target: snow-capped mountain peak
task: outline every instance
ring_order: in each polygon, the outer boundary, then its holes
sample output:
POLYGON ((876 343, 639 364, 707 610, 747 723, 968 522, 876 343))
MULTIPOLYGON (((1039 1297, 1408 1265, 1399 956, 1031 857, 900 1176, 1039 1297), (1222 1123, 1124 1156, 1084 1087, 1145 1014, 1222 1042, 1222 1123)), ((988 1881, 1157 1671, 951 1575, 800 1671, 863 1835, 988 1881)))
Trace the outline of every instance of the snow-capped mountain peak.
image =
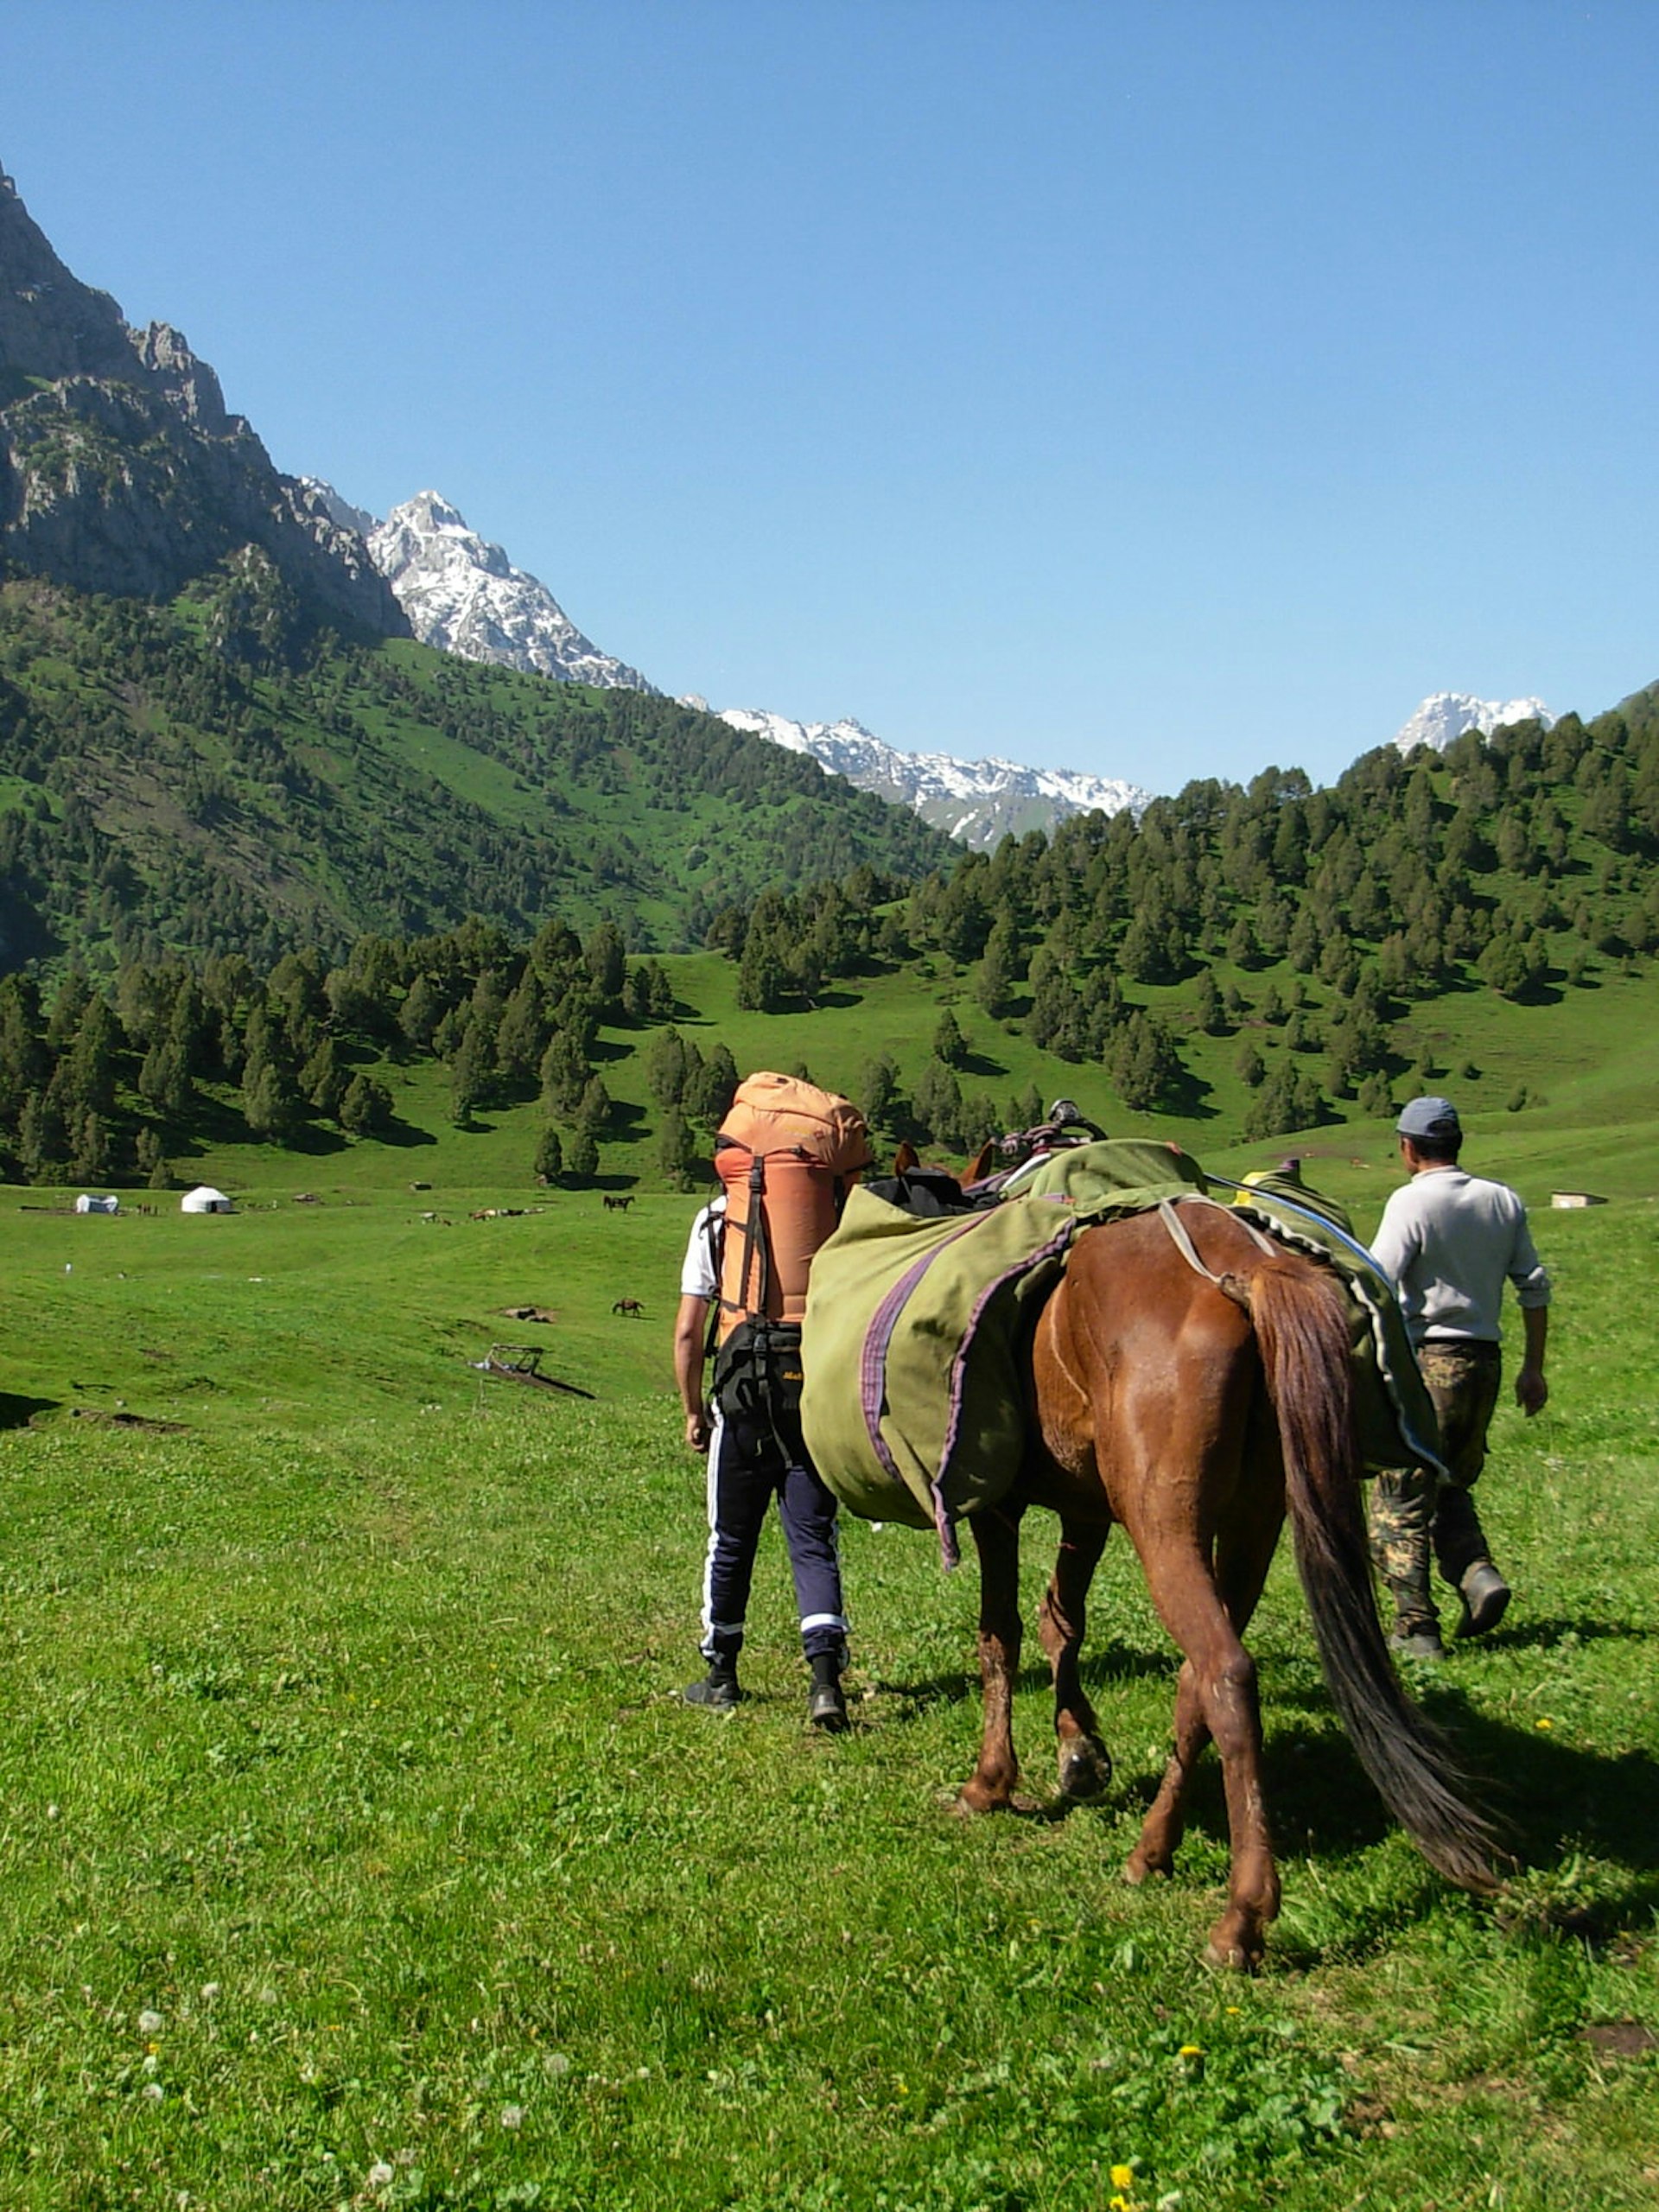
POLYGON ((857 786, 912 808, 926 820, 973 847, 994 846, 1002 836, 1048 827, 1068 816, 1095 810, 1111 815, 1128 806, 1141 812, 1153 794, 1128 782, 1063 770, 1039 770, 994 757, 969 761, 940 753, 899 753, 850 717, 833 723, 804 723, 764 711, 733 709, 721 715, 729 725, 811 757, 857 786))
POLYGON ((504 550, 471 530, 459 510, 435 491, 426 490, 398 505, 381 522, 344 500, 332 487, 317 481, 312 487, 336 523, 359 531, 420 640, 471 660, 501 664, 567 681, 650 692, 656 689, 636 670, 600 650, 576 627, 541 582, 513 566, 504 550))
MULTIPOLYGON (((307 480, 308 493, 335 524, 360 535, 421 641, 467 658, 607 688, 655 690, 639 671, 601 652, 571 623, 543 583, 513 565, 502 548, 473 531, 460 512, 437 492, 425 489, 378 521, 319 480, 307 480)), ((1139 813, 1152 795, 1131 784, 1064 771, 1034 770, 999 758, 969 761, 942 753, 901 753, 851 717, 832 723, 804 723, 772 713, 733 709, 721 718, 731 726, 812 758, 853 785, 912 810, 969 846, 992 847, 1002 835, 1048 828, 1066 816, 1096 809, 1111 814, 1128 805, 1139 813)), ((682 702, 706 711, 705 701, 688 699, 682 702)))
POLYGON ((1497 729, 1534 719, 1549 728, 1555 719, 1541 700, 1533 697, 1502 702, 1484 701, 1471 695, 1441 691, 1425 699, 1392 740, 1401 752, 1408 753, 1421 744, 1440 752, 1471 728, 1488 735, 1497 729))

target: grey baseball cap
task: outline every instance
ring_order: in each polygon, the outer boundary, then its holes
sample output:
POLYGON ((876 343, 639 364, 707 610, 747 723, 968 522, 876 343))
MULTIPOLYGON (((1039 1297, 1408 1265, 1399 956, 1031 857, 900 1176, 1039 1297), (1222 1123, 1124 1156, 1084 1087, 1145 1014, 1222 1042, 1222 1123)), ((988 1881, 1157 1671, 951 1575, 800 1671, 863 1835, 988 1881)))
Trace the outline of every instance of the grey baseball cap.
POLYGON ((1402 1136, 1444 1138, 1461 1135, 1461 1124, 1456 1109, 1450 1101, 1441 1096, 1426 1096, 1414 1098, 1404 1107, 1396 1122, 1396 1133, 1402 1136))

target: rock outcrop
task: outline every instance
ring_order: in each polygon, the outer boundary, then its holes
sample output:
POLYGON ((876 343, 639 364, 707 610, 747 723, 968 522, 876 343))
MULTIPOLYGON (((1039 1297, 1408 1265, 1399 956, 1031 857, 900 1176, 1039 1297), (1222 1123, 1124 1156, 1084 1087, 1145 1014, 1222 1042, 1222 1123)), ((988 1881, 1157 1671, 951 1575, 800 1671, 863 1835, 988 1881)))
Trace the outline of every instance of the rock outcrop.
POLYGON ((278 472, 248 422, 227 411, 216 374, 167 323, 130 329, 112 297, 75 279, 28 213, 11 180, 0 171, 0 561, 87 592, 166 600, 229 563, 245 566, 249 547, 261 554, 308 618, 360 633, 409 635, 408 624, 358 533, 340 524, 302 483, 278 472))

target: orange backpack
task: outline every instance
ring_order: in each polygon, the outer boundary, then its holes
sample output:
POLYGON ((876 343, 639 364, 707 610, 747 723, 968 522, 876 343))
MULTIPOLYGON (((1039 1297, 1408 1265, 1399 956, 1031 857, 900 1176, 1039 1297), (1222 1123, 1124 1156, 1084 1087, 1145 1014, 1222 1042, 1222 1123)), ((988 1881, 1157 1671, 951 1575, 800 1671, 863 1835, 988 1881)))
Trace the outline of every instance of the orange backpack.
POLYGON ((810 1259, 836 1225, 849 1184, 871 1160, 866 1123, 849 1101, 798 1078, 763 1071, 741 1083, 715 1138, 715 1165, 727 1198, 717 1332, 721 1343, 745 1319, 766 1319, 798 1327, 803 1318, 810 1259))

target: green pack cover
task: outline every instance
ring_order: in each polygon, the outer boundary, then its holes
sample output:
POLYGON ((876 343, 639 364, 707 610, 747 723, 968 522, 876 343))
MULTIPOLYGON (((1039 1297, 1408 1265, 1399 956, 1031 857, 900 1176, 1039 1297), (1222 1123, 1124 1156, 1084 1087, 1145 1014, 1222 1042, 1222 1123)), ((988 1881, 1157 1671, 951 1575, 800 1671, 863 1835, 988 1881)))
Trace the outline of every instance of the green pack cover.
POLYGON ((1078 1226, 1073 1210, 1056 1198, 1009 1199, 983 1212, 922 1220, 863 1188, 854 1189, 836 1231, 813 1258, 803 1332, 802 1429, 815 1465, 840 1500, 861 1517, 939 1528, 1003 1494, 1018 1467, 1026 1422, 1025 1400, 1014 1351, 1022 1327, 1060 1278, 1064 1251, 1078 1226))
MULTIPOLYGON (((937 1529, 948 1564, 957 1557, 954 1521, 1001 1497, 1019 1471, 1027 1427, 1026 1349, 1038 1310, 1059 1281, 1075 1236, 1098 1223, 1206 1193, 1205 1176, 1192 1157, 1166 1144, 1128 1139, 1080 1146, 1050 1156, 991 1209, 973 1214, 922 1220, 861 1187, 851 1192, 840 1224, 812 1261, 803 1338, 803 1429, 815 1465, 842 1502, 862 1517, 937 1529)), ((1389 1287, 1362 1246, 1308 1207, 1253 1189, 1239 1211, 1281 1242, 1335 1262, 1349 1292, 1363 1454, 1372 1465, 1438 1460, 1438 1429, 1389 1287)))

